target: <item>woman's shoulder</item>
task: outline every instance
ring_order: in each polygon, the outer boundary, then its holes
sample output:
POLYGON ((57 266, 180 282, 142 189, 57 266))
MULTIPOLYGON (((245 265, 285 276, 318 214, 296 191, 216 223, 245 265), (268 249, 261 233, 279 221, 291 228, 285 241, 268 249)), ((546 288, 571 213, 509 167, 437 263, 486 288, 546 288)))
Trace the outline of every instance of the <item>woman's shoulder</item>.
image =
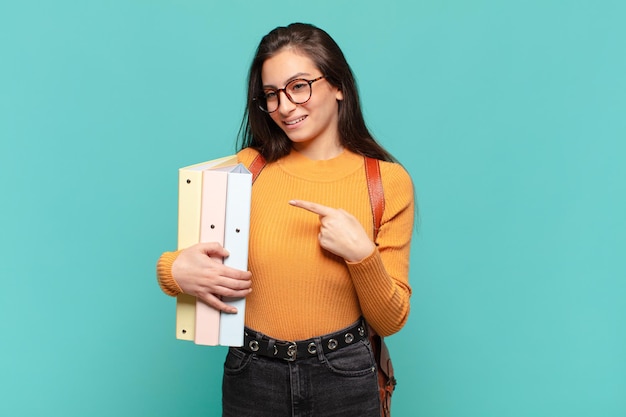
POLYGON ((247 167, 249 167, 252 162, 259 154, 259 152, 255 149, 248 147, 237 152, 237 156, 238 162, 243 164, 247 167))
POLYGON ((383 193, 385 197, 385 207, 383 220, 392 218, 401 212, 414 212, 416 206, 414 185, 410 175, 402 164, 395 162, 380 161, 380 167, 383 193))
POLYGON ((399 163, 395 162, 383 161, 379 161, 382 180, 384 184, 392 184, 398 187, 406 187, 413 188, 413 183, 410 175, 404 166, 399 163))

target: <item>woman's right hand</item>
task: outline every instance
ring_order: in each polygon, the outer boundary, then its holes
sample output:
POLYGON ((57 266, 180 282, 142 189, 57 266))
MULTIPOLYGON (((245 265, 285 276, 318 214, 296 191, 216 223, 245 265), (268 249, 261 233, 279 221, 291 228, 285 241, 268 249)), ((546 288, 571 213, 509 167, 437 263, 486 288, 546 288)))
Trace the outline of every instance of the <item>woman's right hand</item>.
POLYGON ((236 313, 237 309, 221 301, 222 296, 239 298, 248 295, 251 291, 251 272, 243 271, 226 266, 221 263, 221 259, 228 256, 229 252, 216 242, 199 243, 182 250, 172 265, 172 275, 185 294, 193 295, 215 309, 228 313, 236 313))

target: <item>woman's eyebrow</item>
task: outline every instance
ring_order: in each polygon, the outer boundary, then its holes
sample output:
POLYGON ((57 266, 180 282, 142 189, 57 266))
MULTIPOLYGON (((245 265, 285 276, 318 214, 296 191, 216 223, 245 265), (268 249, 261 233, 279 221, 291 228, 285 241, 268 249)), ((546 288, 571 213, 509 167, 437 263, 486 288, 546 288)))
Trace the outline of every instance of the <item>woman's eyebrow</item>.
MULTIPOLYGON (((300 72, 293 75, 289 78, 286 81, 283 85, 286 86, 287 84, 295 79, 301 78, 303 76, 311 76, 311 74, 309 73, 304 72, 300 72)), ((273 85, 263 85, 263 88, 271 88, 276 89, 277 87, 273 85)))

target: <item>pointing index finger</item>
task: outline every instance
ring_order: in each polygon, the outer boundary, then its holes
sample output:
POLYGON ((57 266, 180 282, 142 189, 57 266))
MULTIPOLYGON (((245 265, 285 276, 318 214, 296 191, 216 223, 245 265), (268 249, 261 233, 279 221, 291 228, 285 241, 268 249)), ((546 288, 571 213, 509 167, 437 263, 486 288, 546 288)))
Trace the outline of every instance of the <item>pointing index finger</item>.
POLYGON ((325 216, 329 214, 332 209, 331 208, 317 203, 301 200, 290 200, 289 203, 293 206, 301 208, 321 216, 325 216))

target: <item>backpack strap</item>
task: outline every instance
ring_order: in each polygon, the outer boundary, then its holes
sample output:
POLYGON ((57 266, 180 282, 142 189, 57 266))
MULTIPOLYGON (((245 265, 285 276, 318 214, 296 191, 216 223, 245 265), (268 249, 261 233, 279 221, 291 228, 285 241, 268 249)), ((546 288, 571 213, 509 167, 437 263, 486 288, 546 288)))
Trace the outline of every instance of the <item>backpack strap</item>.
POLYGON ((251 166, 247 169, 252 173, 252 184, 254 183, 258 176, 265 166, 266 165, 266 161, 264 157, 259 152, 250 165, 251 166))
MULTIPOLYGON (((384 207, 384 193, 381 176, 379 160, 371 157, 364 157, 364 163, 367 182, 368 186, 368 190, 373 219, 373 233, 374 241, 376 240, 381 223, 384 207)), ((250 165, 248 169, 252 174, 252 182, 253 184, 267 163, 265 159, 259 152, 250 165)))
POLYGON ((379 160, 371 157, 365 157, 365 168, 369 195, 373 218, 373 223, 374 227, 373 232, 375 242, 380 228, 384 207, 384 193, 381 176, 379 160))

